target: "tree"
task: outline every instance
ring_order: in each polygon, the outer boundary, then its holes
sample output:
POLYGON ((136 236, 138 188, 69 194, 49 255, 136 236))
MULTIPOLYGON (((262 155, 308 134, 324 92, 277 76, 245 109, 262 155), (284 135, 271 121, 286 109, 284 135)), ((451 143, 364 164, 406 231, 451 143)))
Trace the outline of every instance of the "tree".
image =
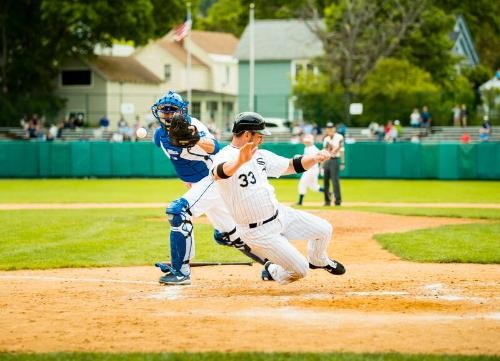
POLYGON ((74 56, 91 57, 96 44, 111 45, 113 39, 125 39, 132 40, 137 44, 143 44, 152 36, 154 27, 152 16, 153 8, 149 0, 116 0, 111 3, 106 0, 95 0, 91 2, 79 2, 71 0, 6 0, 1 4, 0 23, 1 42, 0 47, 0 87, 2 94, 0 102, 0 122, 4 124, 15 124, 22 113, 38 112, 44 114, 55 113, 62 105, 62 100, 52 96, 53 81, 59 72, 60 65, 66 58, 74 56))
POLYGON ((440 102, 440 87, 433 83, 431 75, 427 72, 411 64, 406 60, 384 58, 379 60, 373 72, 367 76, 360 93, 362 101, 364 105, 364 114, 362 118, 365 124, 370 122, 374 117, 379 121, 384 121, 398 119, 404 122, 408 117, 412 109, 416 107, 420 108, 424 105, 428 105, 432 109, 436 109, 440 102))
POLYGON ((340 0, 330 5, 324 10, 325 20, 325 27, 319 20, 319 12, 313 3, 309 0, 308 5, 309 12, 304 15, 314 21, 305 21, 322 42, 325 50, 324 69, 328 71, 332 84, 338 82, 342 87, 344 94, 344 116, 349 119, 348 109, 352 99, 359 90, 366 77, 374 68, 378 60, 382 57, 390 57, 398 48, 402 40, 421 25, 421 18, 427 4, 425 0, 420 1, 400 0, 377 1, 371 0, 340 0))
POLYGON ((488 0, 462 1, 464 0, 436 0, 434 4, 443 9, 447 14, 463 15, 471 32, 473 38, 480 58, 480 62, 488 69, 493 70, 500 67, 500 58, 497 51, 500 47, 500 2, 488 0))
POLYGON ((406 38, 402 39, 400 48, 395 52, 394 57, 405 59, 416 66, 426 71, 432 75, 433 80, 442 85, 456 74, 455 65, 460 59, 453 55, 451 51, 453 44, 449 36, 453 29, 455 22, 454 16, 448 15, 435 6, 431 6, 422 13, 421 21, 421 25, 408 34, 406 38))

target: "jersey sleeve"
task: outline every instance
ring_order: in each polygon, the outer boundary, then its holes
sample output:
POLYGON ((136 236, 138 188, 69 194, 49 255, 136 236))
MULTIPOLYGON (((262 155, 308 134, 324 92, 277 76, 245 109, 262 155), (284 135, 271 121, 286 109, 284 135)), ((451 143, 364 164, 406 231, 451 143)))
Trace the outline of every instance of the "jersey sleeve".
POLYGON ((265 150, 259 150, 260 155, 265 159, 266 165, 266 169, 268 176, 277 178, 281 176, 288 168, 290 160, 287 158, 278 155, 269 151, 265 150))
POLYGON ((234 160, 234 159, 229 152, 225 151, 224 147, 222 150, 215 155, 213 159, 213 163, 209 171, 210 175, 212 175, 216 167, 220 164, 229 161, 234 160))
POLYGON ((200 121, 197 118, 191 117, 191 124, 195 126, 197 129, 200 138, 211 139, 214 143, 214 151, 210 154, 215 154, 219 152, 220 148, 220 146, 218 142, 205 125, 200 121))

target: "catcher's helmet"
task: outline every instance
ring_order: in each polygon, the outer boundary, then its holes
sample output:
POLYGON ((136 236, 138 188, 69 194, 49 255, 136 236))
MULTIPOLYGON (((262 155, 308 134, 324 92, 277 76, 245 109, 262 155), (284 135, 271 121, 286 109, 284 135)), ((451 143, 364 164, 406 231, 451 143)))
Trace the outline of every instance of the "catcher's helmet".
POLYGON ((187 106, 189 103, 184 101, 181 95, 171 90, 169 90, 167 94, 163 97, 158 100, 152 107, 152 112, 155 117, 159 122, 164 129, 168 130, 170 121, 174 113, 179 113, 183 114, 187 116, 187 106), (160 121, 161 118, 164 121, 160 121))
POLYGON ((235 119, 233 126, 232 133, 234 134, 238 134, 244 131, 249 131, 259 133, 265 135, 271 135, 271 132, 265 128, 265 121, 263 117, 259 114, 254 112, 244 112, 238 114, 235 119))

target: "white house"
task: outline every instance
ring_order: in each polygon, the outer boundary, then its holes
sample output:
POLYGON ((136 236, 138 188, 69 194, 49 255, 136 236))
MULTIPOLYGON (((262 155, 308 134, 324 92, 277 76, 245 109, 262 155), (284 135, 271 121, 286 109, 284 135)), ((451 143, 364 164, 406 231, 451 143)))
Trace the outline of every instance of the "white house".
MULTIPOLYGON (((82 113, 87 121, 95 125, 103 115, 107 115, 112 124, 116 124, 122 115, 129 123, 138 116, 143 119, 150 114, 150 107, 161 95, 172 89, 186 97, 188 84, 187 67, 187 41, 176 42, 171 31, 160 39, 150 41, 147 45, 132 52, 121 51, 122 56, 113 55, 109 56, 99 55, 90 60, 73 59, 64 63, 56 83, 56 94, 68 100, 60 116, 65 116, 82 113)), ((192 103, 189 108, 191 114, 214 127, 221 129, 228 127, 237 111, 237 92, 238 88, 237 61, 233 55, 239 40, 231 34, 217 32, 191 31, 192 67, 190 77, 192 92, 192 103)), ((98 53, 116 54, 100 48, 98 53)))

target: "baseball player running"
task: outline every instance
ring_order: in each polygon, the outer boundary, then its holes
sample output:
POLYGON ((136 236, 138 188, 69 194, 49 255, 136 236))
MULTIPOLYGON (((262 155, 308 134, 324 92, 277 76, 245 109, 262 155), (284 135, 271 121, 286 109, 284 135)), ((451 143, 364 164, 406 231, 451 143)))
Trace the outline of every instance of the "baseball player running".
POLYGON ((170 90, 166 95, 157 101, 152 107, 152 111, 161 127, 157 128, 154 134, 154 143, 160 148, 171 161, 179 178, 188 185, 189 190, 181 197, 170 203, 166 210, 167 215, 170 225, 171 266, 166 266, 167 273, 159 279, 160 284, 171 285, 186 285, 191 283, 191 272, 189 262, 195 255, 193 227, 191 216, 197 217, 205 213, 216 230, 214 237, 218 243, 228 246, 234 246, 253 259, 263 264, 263 260, 253 255, 248 247, 241 240, 235 227, 235 223, 228 211, 224 206, 213 180, 209 175, 209 169, 212 165, 213 155, 219 151, 219 144, 204 125, 197 119, 188 115, 187 108, 188 103, 183 100, 181 96, 170 90))
POLYGON ((281 284, 287 284, 306 276, 308 269, 322 268, 335 275, 346 273, 343 265, 327 256, 327 249, 332 233, 332 226, 326 221, 314 215, 279 204, 274 193, 274 188, 268 183, 268 177, 278 177, 284 174, 301 173, 330 157, 327 152, 321 151, 314 155, 299 156, 292 159, 288 159, 257 147, 263 142, 263 136, 271 134, 265 127, 265 121, 258 113, 246 112, 237 115, 233 127, 233 136, 231 144, 225 147, 216 155, 211 171, 212 176, 216 179, 221 195, 238 226, 242 240, 251 247, 252 251, 262 258, 268 259, 263 277, 268 276, 281 284), (308 260, 303 256, 288 240, 308 239, 308 260))
MULTIPOLYGON (((307 191, 307 187, 316 192, 324 190, 320 186, 318 182, 319 172, 319 165, 314 165, 302 174, 300 178, 298 186, 299 198, 297 205, 302 205, 304 197, 307 191)), ((314 145, 314 138, 312 134, 307 134, 303 136, 302 141, 305 147, 303 153, 305 156, 310 155, 314 155, 319 153, 319 149, 314 145)))

